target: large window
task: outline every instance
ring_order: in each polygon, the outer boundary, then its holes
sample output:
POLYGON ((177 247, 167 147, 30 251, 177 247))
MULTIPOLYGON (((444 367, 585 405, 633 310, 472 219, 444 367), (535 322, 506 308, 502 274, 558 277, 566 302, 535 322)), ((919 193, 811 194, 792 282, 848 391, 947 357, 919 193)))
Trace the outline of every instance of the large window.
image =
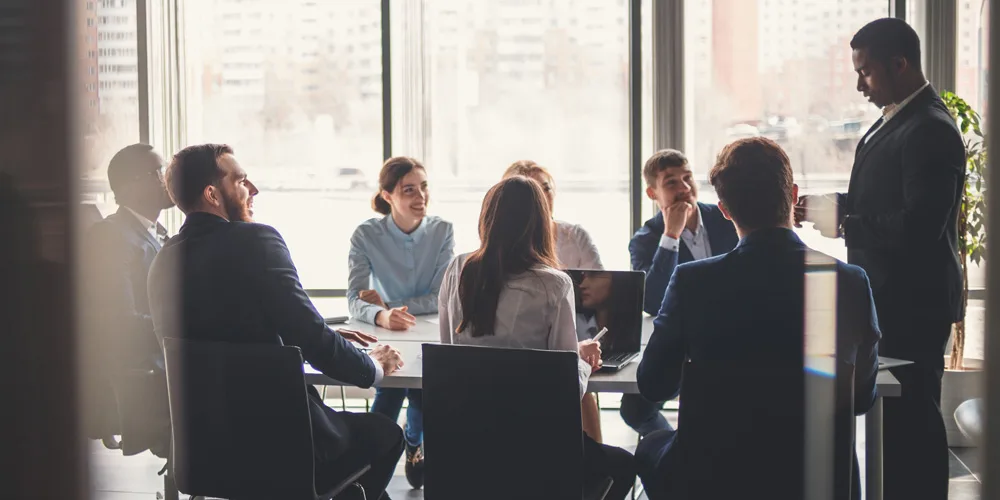
MULTIPOLYGON (((694 0, 684 4, 690 21, 685 24, 686 75, 689 80, 686 107, 694 126, 686 131, 688 153, 697 174, 706 175, 721 147, 735 139, 751 136, 764 136, 776 140, 789 153, 796 179, 803 193, 846 191, 857 142, 881 114, 857 92, 849 42, 854 33, 866 23, 888 15, 886 0, 716 0, 710 3, 694 0)), ((808 227, 799 232, 811 246, 843 259, 845 254, 842 240, 826 239, 808 227)), ((715 202, 711 187, 705 186, 700 194, 701 201, 715 202)))
POLYGON ((990 0, 958 0, 957 27, 956 93, 964 99, 985 117, 987 110, 987 84, 989 72, 989 18, 990 0))
MULTIPOLYGON (((957 2, 956 83, 955 92, 979 112, 984 120, 983 131, 987 128, 986 120, 988 109, 989 43, 989 18, 990 0, 960 0, 957 2)), ((985 267, 972 264, 969 269, 969 283, 972 288, 985 288, 985 267)))
POLYGON ((107 167, 112 156, 121 148, 139 141, 138 83, 136 36, 136 8, 134 0, 126 0, 119 2, 95 2, 81 0, 76 11, 75 75, 74 86, 79 114, 78 130, 82 133, 81 151, 83 155, 81 166, 83 201, 95 203, 105 216, 116 209, 107 179, 107 167))
POLYGON ((623 0, 569 0, 537 1, 425 0, 418 2, 393 2, 393 153, 418 156, 425 161, 431 181, 431 212, 455 223, 457 253, 476 249, 479 243, 477 228, 483 195, 513 161, 529 158, 550 169, 556 183, 555 218, 583 225, 592 235, 606 268, 628 269, 627 241, 629 237, 628 4, 623 0))
MULTIPOLYGON (((382 31, 388 29, 391 41, 391 153, 418 157, 427 165, 431 180, 431 212, 455 223, 458 253, 478 246, 477 221, 483 195, 513 160, 532 159, 549 168, 556 180, 556 218, 583 225, 592 234, 607 268, 628 268, 627 241, 630 234, 628 4, 627 0, 416 0, 390 3, 392 26, 382 27, 378 1, 185 0, 181 51, 185 79, 181 141, 186 144, 210 141, 230 143, 262 192, 255 203, 258 221, 277 226, 286 238, 307 288, 341 289, 346 286, 347 239, 359 222, 378 215, 369 209, 382 159, 382 31)), ((880 113, 857 93, 848 40, 866 22, 889 14, 886 0, 716 0, 685 3, 686 152, 702 180, 722 145, 740 137, 761 135, 774 138, 788 151, 802 192, 846 191, 856 143, 880 113)), ((650 2, 642 2, 643 72, 642 126, 643 156, 652 152, 650 2)), ((807 227, 800 232, 813 246, 843 258, 843 241, 825 239, 807 227)), ((96 82, 89 89, 135 93, 130 82, 96 82)), ((130 47, 94 47, 94 53, 131 58, 130 47)), ((106 68, 131 68, 135 59, 101 61, 106 68)), ((715 202, 711 187, 702 181, 701 201, 715 202)), ((93 14, 117 23, 124 14, 97 12, 93 14)), ((135 40, 127 32, 106 39, 135 40)), ((650 203, 643 203, 643 218, 653 213, 650 203)))
POLYGON ((305 1, 269 0, 200 0, 185 2, 186 26, 184 67, 194 85, 187 89, 186 143, 215 142, 228 143, 261 192, 255 200, 255 220, 277 227, 288 244, 305 288, 346 289, 348 241, 356 225, 374 214, 368 209, 382 159, 380 3, 370 0, 305 1))

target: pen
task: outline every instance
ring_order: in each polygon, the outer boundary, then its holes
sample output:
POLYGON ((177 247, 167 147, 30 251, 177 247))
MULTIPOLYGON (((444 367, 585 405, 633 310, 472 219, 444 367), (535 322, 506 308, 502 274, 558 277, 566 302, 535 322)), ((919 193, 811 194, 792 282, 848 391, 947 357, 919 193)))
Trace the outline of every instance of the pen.
POLYGON ((609 330, 605 327, 601 329, 601 330, 592 340, 596 342, 600 340, 608 331, 609 330))

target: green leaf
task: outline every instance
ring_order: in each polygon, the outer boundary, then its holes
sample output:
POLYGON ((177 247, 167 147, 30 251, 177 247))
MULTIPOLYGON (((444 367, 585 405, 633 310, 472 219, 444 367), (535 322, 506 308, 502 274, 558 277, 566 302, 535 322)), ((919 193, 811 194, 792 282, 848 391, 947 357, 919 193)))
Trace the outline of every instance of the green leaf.
POLYGON ((980 114, 963 99, 951 91, 942 91, 941 97, 963 135, 966 157, 964 185, 959 217, 959 247, 961 256, 967 256, 978 265, 985 256, 986 243, 985 224, 986 198, 986 186, 984 182, 987 167, 988 156, 986 136, 981 127, 982 121, 980 114))

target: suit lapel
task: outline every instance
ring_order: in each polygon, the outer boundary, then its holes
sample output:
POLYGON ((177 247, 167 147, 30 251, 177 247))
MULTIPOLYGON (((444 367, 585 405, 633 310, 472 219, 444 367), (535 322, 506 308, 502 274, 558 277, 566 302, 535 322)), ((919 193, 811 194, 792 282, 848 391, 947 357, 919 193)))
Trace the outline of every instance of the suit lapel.
POLYGON ((678 263, 683 263, 690 262, 694 260, 693 254, 691 253, 682 237, 679 242, 678 253, 678 263))
POLYGON ((856 155, 848 190, 848 197, 853 190, 855 181, 866 158, 876 145, 907 121, 917 110, 927 106, 937 97, 936 91, 932 85, 929 85, 911 101, 894 117, 879 130, 871 131, 882 121, 881 117, 860 142, 856 151, 856 155), (867 138, 867 142, 863 141, 867 138))
POLYGON ((868 144, 869 136, 881 125, 885 118, 880 117, 866 132, 858 143, 856 147, 856 158, 860 154, 862 149, 868 144))

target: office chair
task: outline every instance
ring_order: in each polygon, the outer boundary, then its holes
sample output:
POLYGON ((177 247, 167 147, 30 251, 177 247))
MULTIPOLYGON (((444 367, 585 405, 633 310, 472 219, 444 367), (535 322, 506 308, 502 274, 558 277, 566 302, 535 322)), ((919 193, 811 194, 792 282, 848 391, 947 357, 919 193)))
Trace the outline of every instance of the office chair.
POLYGON ((853 366, 845 363, 838 364, 835 372, 822 373, 805 369, 800 361, 717 359, 688 361, 683 368, 677 429, 669 457, 671 475, 664 477, 656 489, 675 499, 755 497, 761 495, 774 499, 802 498, 805 490, 807 446, 819 446, 817 435, 828 440, 832 447, 823 449, 820 457, 828 468, 829 487, 835 499, 849 499, 857 482, 853 481, 854 461, 853 366), (812 429, 806 425, 806 418, 823 421, 827 426, 812 429), (823 407, 810 414, 807 404, 823 407), (806 399, 806 393, 813 394, 813 399, 806 399))
POLYGON ((611 478, 600 478, 584 493, 582 429, 577 354, 573 352, 494 348, 456 345, 423 344, 423 397, 425 462, 425 494, 428 499, 507 499, 511 498, 602 499, 612 487, 611 478))
POLYGON ((168 338, 164 340, 170 418, 173 434, 170 462, 173 478, 179 491, 194 495, 238 499, 318 500, 332 498, 351 486, 358 488, 362 498, 365 493, 357 481, 370 467, 351 472, 330 491, 315 492, 312 432, 301 353, 297 347, 272 345, 205 342, 168 338))

